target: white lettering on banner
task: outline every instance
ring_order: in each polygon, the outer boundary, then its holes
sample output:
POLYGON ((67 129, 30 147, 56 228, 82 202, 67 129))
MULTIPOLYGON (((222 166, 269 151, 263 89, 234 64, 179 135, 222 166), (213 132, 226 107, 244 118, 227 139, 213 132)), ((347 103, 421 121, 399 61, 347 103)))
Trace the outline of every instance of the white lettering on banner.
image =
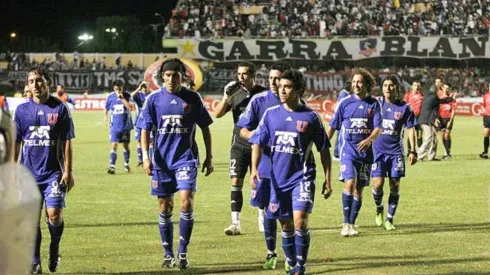
POLYGON ((100 99, 92 98, 94 99, 87 98, 89 99, 82 98, 78 98, 74 100, 75 104, 75 109, 78 110, 105 110, 106 99, 100 99))
POLYGON ((178 55, 194 59, 221 62, 234 62, 242 60, 255 60, 272 61, 288 59, 328 61, 339 60, 359 60, 368 58, 393 57, 455 59, 460 60, 478 58, 490 58, 490 50, 486 46, 489 40, 487 36, 457 37, 451 37, 433 36, 429 37, 417 36, 384 36, 380 37, 335 39, 331 40, 325 39, 250 39, 246 40, 238 39, 226 39, 218 41, 190 39, 181 39, 177 40, 178 55), (189 52, 189 45, 193 46, 189 52))

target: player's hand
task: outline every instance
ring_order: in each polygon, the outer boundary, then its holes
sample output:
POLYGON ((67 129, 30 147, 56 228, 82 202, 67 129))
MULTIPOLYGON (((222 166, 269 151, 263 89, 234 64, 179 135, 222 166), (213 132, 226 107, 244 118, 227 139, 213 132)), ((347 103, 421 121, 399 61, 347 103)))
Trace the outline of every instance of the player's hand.
POLYGON ((66 187, 66 192, 68 193, 74 186, 74 177, 72 172, 65 172, 62 177, 60 184, 66 187))
POLYGON ((143 166, 146 173, 151 176, 152 174, 153 166, 150 160, 151 159, 144 159, 143 162, 143 166))
POLYGON ((372 144, 372 142, 371 138, 367 138, 363 140, 358 144, 357 149, 359 152, 363 152, 367 150, 372 144))
POLYGON ((330 181, 325 180, 322 187, 322 194, 325 200, 329 198, 332 195, 333 191, 332 186, 330 181))
POLYGON ((417 154, 413 152, 411 152, 408 157, 409 163, 411 165, 413 165, 417 163, 418 157, 417 159, 417 154))
POLYGON ((239 89, 240 87, 240 82, 236 81, 230 81, 224 88, 224 96, 230 98, 234 96, 239 89))
POLYGON ((438 128, 440 124, 440 120, 439 119, 435 119, 434 123, 433 123, 436 128, 438 128))
POLYGON ((256 180, 259 181, 261 180, 258 174, 258 171, 254 169, 253 169, 250 174, 250 184, 252 189, 255 190, 257 188, 256 181, 256 180))
POLYGON ((203 164, 202 170, 203 174, 206 170, 205 177, 206 177, 210 175, 214 170, 214 167, 212 162, 212 158, 206 158, 203 164))

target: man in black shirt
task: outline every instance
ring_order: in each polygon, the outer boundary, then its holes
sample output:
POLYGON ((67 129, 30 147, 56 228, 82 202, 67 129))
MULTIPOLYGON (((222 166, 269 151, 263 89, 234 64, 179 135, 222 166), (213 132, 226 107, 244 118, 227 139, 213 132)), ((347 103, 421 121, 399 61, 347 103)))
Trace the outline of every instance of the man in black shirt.
POLYGON ((429 92, 425 95, 422 102, 421 111, 418 121, 419 125, 421 125, 423 132, 423 141, 422 145, 418 148, 418 160, 423 160, 427 155, 428 161, 437 161, 440 160, 436 158, 437 146, 437 130, 436 130, 440 123, 439 118, 439 108, 441 103, 448 103, 455 100, 451 97, 440 99, 437 94, 437 88, 435 85, 430 88, 429 92))
POLYGON ((230 158, 229 175, 232 180, 231 197, 231 208, 232 224, 224 230, 226 235, 241 235, 240 214, 243 204, 243 195, 242 191, 244 178, 251 164, 251 147, 247 140, 240 137, 240 128, 236 124, 252 97, 256 94, 267 90, 263 87, 255 84, 255 77, 256 69, 253 63, 245 62, 238 64, 237 80, 231 82, 225 86, 223 98, 216 108, 216 118, 222 118, 227 112, 232 111, 234 124, 230 154, 230 158))

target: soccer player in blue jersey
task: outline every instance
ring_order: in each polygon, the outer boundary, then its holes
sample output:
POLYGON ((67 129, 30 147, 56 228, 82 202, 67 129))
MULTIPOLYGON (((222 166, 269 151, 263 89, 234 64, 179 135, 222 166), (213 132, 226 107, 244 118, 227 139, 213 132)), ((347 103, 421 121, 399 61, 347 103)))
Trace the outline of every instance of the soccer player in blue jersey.
POLYGON ((303 76, 300 72, 288 70, 281 77, 279 89, 280 102, 284 104, 270 108, 265 112, 259 125, 249 141, 254 144, 252 151, 252 168, 250 181, 252 188, 256 188, 256 182, 261 180, 258 169, 259 164, 265 148, 270 147, 271 174, 271 198, 266 214, 267 218, 280 220, 282 228, 282 243, 287 262, 285 266, 289 274, 305 274, 305 268, 310 243, 309 216, 313 208, 315 189, 316 170, 311 147, 315 145, 320 154, 325 177, 325 181, 322 187, 325 192, 325 199, 332 194, 331 179, 331 158, 329 148, 331 146, 319 114, 300 102, 305 85, 303 76))
MULTIPOLYGON (((237 127, 241 128, 239 136, 248 141, 259 124, 260 120, 267 109, 281 104, 278 94, 279 81, 283 72, 291 68, 286 63, 278 62, 273 64, 269 73, 269 90, 258 94, 252 98, 243 114, 237 124, 237 127)), ((270 191, 270 147, 265 147, 258 169, 259 176, 261 181, 256 183, 257 188, 252 190, 252 195, 250 201, 251 205, 259 208, 259 211, 264 212, 269 203, 270 191)), ((264 224, 264 232, 268 253, 264 265, 264 269, 275 269, 277 261, 276 247, 277 229, 277 223, 275 219, 267 219, 262 213, 259 217, 264 217, 264 220, 259 222, 264 224)))
POLYGON ((396 76, 390 74, 382 83, 383 96, 379 99, 381 107, 381 112, 383 120, 381 133, 374 143, 375 162, 372 166, 371 176, 373 179, 373 186, 372 190, 374 201, 376 205, 376 216, 375 221, 377 226, 383 226, 387 230, 394 230, 393 219, 396 210, 398 206, 399 198, 400 179, 405 176, 405 163, 403 143, 403 136, 404 128, 408 129, 408 138, 410 146, 409 159, 410 165, 416 164, 417 158, 415 139, 415 116, 410 106, 406 102, 402 101, 402 93, 400 89, 400 84, 396 76), (385 176, 389 178, 390 191, 388 211, 386 222, 382 219, 384 210, 383 202, 383 189, 385 176))
POLYGON ((185 71, 183 63, 178 59, 169 59, 161 64, 159 74, 163 79, 165 87, 150 94, 146 100, 137 126, 142 129, 141 141, 143 158, 143 165, 146 172, 152 176, 152 189, 151 194, 158 197, 159 205, 159 227, 162 245, 164 249, 164 260, 161 267, 173 267, 176 263, 173 248, 173 225, 172 220, 174 201, 174 193, 179 192, 180 196, 180 217, 179 226, 180 232, 178 252, 178 265, 180 269, 186 269, 189 264, 187 257, 187 250, 194 224, 193 202, 196 189, 199 160, 198 148, 195 140, 196 126, 200 126, 206 149, 206 156, 202 170, 206 177, 213 172, 211 135, 209 126, 213 121, 206 109, 199 94, 181 86, 182 75, 185 71), (154 154, 151 160, 148 155, 150 130, 156 128, 154 139, 154 154))
POLYGON ((107 126, 108 117, 108 113, 111 112, 110 127, 110 140, 111 144, 110 161, 110 165, 107 171, 110 174, 115 174, 115 168, 117 157, 118 142, 123 144, 124 166, 124 171, 129 174, 130 170, 129 162, 130 158, 130 151, 129 147, 130 139, 130 133, 133 127, 131 116, 130 93, 123 91, 123 83, 119 80, 113 81, 113 87, 114 91, 107 96, 104 117, 104 122, 107 126))
POLYGON ((142 156, 141 146, 140 142, 141 134, 141 129, 136 126, 137 124, 138 119, 140 115, 140 111, 143 106, 144 102, 151 91, 149 90, 145 81, 144 81, 142 82, 141 82, 137 89, 131 93, 131 97, 135 104, 137 108, 134 125, 135 127, 135 139, 137 143, 137 152, 138 162, 137 166, 140 167, 143 165, 142 156))
POLYGON ((355 70, 352 79, 352 94, 339 102, 337 109, 330 123, 330 127, 327 132, 330 139, 336 130, 339 131, 340 141, 339 153, 340 161, 340 180, 344 182, 344 188, 342 197, 344 220, 341 232, 341 236, 353 236, 359 233, 353 228, 362 204, 362 196, 364 187, 369 185, 369 181, 371 166, 373 162, 373 153, 372 144, 381 131, 382 118, 380 111, 380 105, 378 101, 370 96, 371 91, 375 84, 375 78, 366 70, 361 68, 355 70))
MULTIPOLYGON (((35 68, 27 73, 27 86, 34 96, 29 100, 19 105, 15 111, 14 118, 16 129, 16 142, 14 160, 17 161, 20 153, 20 161, 32 174, 37 183, 46 208, 47 221, 51 239, 49 253, 49 270, 54 273, 58 268, 60 261, 59 246, 64 229, 63 210, 65 206, 65 197, 74 185, 71 139, 75 138, 73 122, 68 107, 58 99, 50 95, 49 90, 50 77, 43 69, 35 68)), ((31 272, 33 274, 42 274, 40 250, 42 237, 39 224, 38 229, 31 272)))
MULTIPOLYGON (((241 235, 241 224, 240 217, 243 204, 243 195, 242 191, 244 178, 251 164, 251 147, 247 140, 240 137, 240 129, 236 124, 239 120, 253 96, 266 90, 265 88, 255 83, 256 68, 254 64, 249 62, 243 62, 238 65, 237 74, 237 80, 232 81, 225 86, 223 98, 216 108, 216 118, 220 118, 227 114, 231 110, 234 124, 232 138, 232 144, 230 150, 230 158, 229 175, 232 181, 230 197, 231 201, 231 225, 223 230, 226 235, 241 235)), ((263 231, 263 222, 259 222, 259 231, 263 231)), ((259 211, 259 221, 264 219, 259 211)))

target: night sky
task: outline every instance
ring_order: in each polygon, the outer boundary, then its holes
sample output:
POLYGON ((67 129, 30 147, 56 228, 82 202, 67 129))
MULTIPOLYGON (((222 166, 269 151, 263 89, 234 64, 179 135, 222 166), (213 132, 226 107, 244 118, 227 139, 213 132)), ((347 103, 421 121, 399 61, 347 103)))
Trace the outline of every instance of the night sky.
POLYGON ((128 15, 135 15, 144 24, 155 24, 161 22, 161 18, 154 15, 156 11, 161 14, 168 20, 172 9, 176 4, 178 0, 162 0, 158 1, 138 0, 100 0, 96 1, 90 0, 4 0, 0 2, 0 34, 3 39, 8 38, 11 31, 23 35, 50 37, 60 42, 61 47, 67 49, 77 41, 77 37, 84 32, 88 32, 94 28, 96 17, 103 16, 128 15))

